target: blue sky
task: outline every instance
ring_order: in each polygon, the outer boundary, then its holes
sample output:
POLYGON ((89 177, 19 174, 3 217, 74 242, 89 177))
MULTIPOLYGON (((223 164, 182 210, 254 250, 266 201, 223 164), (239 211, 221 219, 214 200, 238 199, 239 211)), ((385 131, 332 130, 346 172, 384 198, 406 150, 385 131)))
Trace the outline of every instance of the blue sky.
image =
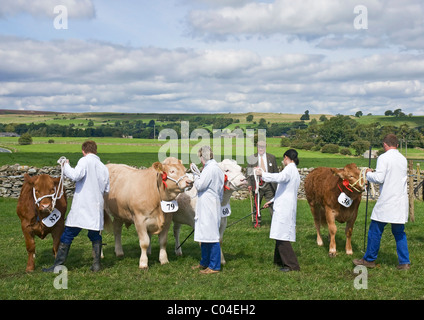
MULTIPOLYGON (((364 114, 382 114, 387 110, 401 108, 406 114, 424 115, 424 5, 418 0, 395 1, 391 0, 300 0, 296 1, 282 0, 259 1, 249 0, 160 0, 153 1, 72 0, 2 0, 0 8, 0 109, 49 110, 68 112, 106 111, 117 112, 267 112, 300 113, 308 109, 310 113, 351 114, 361 110, 364 114), (58 14, 53 12, 56 5, 64 5, 68 14, 68 29, 55 29, 53 23, 58 14), (366 19, 367 29, 358 28, 354 23, 359 16, 366 19), (367 11, 353 12, 358 5, 367 11)), ((362 19, 359 26, 364 27, 362 19)))

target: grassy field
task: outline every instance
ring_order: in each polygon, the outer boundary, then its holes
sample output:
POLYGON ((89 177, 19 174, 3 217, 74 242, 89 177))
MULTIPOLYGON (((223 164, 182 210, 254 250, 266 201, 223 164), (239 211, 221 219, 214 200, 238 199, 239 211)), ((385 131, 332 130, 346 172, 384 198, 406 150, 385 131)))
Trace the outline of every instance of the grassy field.
MULTIPOLYGON (((352 240, 354 253, 353 257, 344 253, 344 225, 337 224, 339 230, 336 237, 338 254, 334 259, 328 256, 328 240, 322 248, 317 246, 313 220, 306 201, 299 199, 297 219, 297 241, 293 245, 302 271, 283 274, 273 264, 274 241, 269 238, 270 216, 264 211, 262 228, 253 229, 249 217, 225 231, 223 248, 227 263, 220 274, 204 276, 190 269, 200 260, 200 248, 191 237, 183 246, 183 257, 176 257, 173 251, 174 239, 170 230, 168 244, 169 264, 161 266, 158 260, 159 246, 157 236, 152 236, 152 253, 149 258, 149 271, 138 270, 140 249, 134 226, 123 230, 123 246, 125 254, 124 258, 116 258, 113 250, 113 236, 108 233, 104 234, 105 258, 102 262, 103 269, 94 275, 89 269, 92 263, 91 244, 84 231, 74 240, 66 265, 68 269, 68 289, 56 290, 53 284, 57 274, 46 274, 41 272, 42 267, 50 266, 53 261, 51 250, 52 241, 50 236, 44 240, 36 239, 36 270, 29 274, 25 272, 27 255, 19 220, 15 212, 17 200, 0 198, 0 299, 80 300, 103 299, 178 300, 210 299, 239 300, 251 299, 280 300, 328 299, 335 300, 395 300, 424 299, 424 227, 423 218, 424 206, 422 202, 416 202, 416 222, 407 224, 406 229, 412 265, 409 271, 396 271, 397 259, 394 239, 388 226, 383 235, 377 268, 368 270, 367 289, 355 289, 354 282, 356 277, 363 274, 355 273, 352 259, 362 257, 365 203, 361 204, 352 240)), ((249 200, 240 201, 232 200, 233 213, 229 218, 229 224, 250 212, 249 200)), ((181 239, 185 238, 192 229, 183 225, 181 239)), ((369 207, 370 211, 375 203, 371 202, 369 207)))

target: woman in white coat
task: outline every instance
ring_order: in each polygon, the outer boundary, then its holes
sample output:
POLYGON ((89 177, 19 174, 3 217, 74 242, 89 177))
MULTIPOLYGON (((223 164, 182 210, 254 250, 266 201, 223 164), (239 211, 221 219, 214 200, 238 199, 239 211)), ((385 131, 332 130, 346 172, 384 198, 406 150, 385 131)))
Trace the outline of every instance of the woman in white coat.
POLYGON ((220 271, 221 263, 221 253, 219 239, 220 237, 219 230, 221 218, 221 204, 223 196, 224 184, 224 174, 213 158, 212 149, 208 146, 204 146, 199 150, 198 155, 204 167, 200 175, 195 175, 194 180, 194 184, 198 193, 198 199, 196 204, 195 217, 194 240, 201 243, 201 260, 199 264, 192 269, 199 268, 203 270, 199 271, 204 274, 216 273, 220 271))
POLYGON ((297 200, 297 195, 300 182, 300 177, 297 168, 299 162, 297 150, 290 149, 285 152, 283 161, 285 166, 284 170, 278 173, 269 173, 263 172, 261 168, 256 169, 256 174, 261 175, 264 182, 274 182, 278 184, 274 199, 266 203, 265 207, 269 206, 270 202, 274 202, 273 207, 273 213, 270 232, 270 238, 276 240, 276 244, 274 254, 274 263, 282 267, 280 270, 284 272, 291 271, 299 271, 300 267, 296 256, 290 243, 296 241, 296 222, 297 200))
POLYGON ((102 163, 97 155, 97 146, 94 141, 88 140, 82 144, 82 151, 83 155, 74 169, 69 164, 69 160, 66 160, 64 167, 64 175, 70 179, 76 182, 74 195, 70 212, 68 213, 65 225, 65 229, 61 237, 59 246, 55 261, 53 266, 47 269, 43 269, 44 272, 53 272, 55 267, 64 263, 67 257, 71 245, 74 238, 79 234, 82 229, 88 229, 88 238, 92 241, 93 253, 93 263, 91 270, 96 272, 100 270, 100 258, 102 242, 101 230, 103 230, 104 218, 103 208, 104 204, 103 194, 109 192, 109 173, 107 167, 102 163))

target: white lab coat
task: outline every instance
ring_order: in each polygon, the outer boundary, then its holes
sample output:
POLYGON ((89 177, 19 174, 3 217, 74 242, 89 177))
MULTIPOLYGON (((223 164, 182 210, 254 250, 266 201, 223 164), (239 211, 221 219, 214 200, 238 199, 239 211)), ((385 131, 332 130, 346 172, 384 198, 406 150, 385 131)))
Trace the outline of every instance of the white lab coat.
POLYGON ((268 173, 264 172, 262 175, 262 179, 266 182, 273 182, 278 183, 274 199, 273 208, 273 214, 271 223, 270 234, 270 239, 295 242, 296 240, 296 222, 297 200, 297 195, 300 182, 300 177, 296 165, 293 163, 289 163, 284 169, 284 170, 278 173, 268 173))
POLYGON ((390 149, 378 157, 377 162, 376 171, 367 173, 367 180, 380 185, 380 195, 372 211, 371 219, 380 222, 400 224, 405 224, 408 220, 408 210, 407 175, 407 159, 396 149, 390 149))
POLYGON ((205 163, 205 166, 200 175, 201 176, 195 176, 194 185, 198 193, 198 197, 196 205, 194 239, 196 242, 211 243, 219 242, 220 235, 219 230, 221 218, 221 204, 223 196, 224 184, 224 174, 217 164, 216 160, 212 159, 205 163))
POLYGON ((66 220, 65 225, 71 227, 77 227, 90 230, 103 230, 104 222, 104 212, 103 214, 104 203, 103 194, 109 192, 109 174, 108 170, 97 155, 90 153, 79 160, 75 168, 72 168, 67 162, 64 166, 64 173, 66 177, 76 182, 74 195, 71 208, 66 220))

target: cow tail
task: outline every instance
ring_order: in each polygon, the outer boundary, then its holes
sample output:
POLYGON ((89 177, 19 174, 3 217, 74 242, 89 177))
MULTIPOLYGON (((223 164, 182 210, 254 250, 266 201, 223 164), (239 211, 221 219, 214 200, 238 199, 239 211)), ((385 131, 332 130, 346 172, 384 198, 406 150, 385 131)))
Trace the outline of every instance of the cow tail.
POLYGON ((113 225, 112 220, 109 214, 104 209, 104 227, 105 231, 112 233, 113 231, 113 225))

